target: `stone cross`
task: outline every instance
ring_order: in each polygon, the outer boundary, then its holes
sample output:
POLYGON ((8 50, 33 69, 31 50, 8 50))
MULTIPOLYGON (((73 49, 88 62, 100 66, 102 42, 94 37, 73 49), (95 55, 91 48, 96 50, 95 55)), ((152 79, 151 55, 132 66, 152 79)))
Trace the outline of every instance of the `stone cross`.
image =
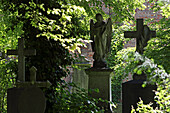
POLYGON ((51 83, 47 80, 46 82, 36 81, 36 72, 37 70, 33 65, 30 69, 30 82, 17 82, 17 87, 25 87, 32 86, 41 87, 45 87, 49 88, 51 85, 51 83))
POLYGON ((26 81, 25 80, 25 56, 37 55, 36 54, 36 50, 35 49, 31 50, 24 49, 24 38, 19 38, 18 41, 18 50, 9 50, 7 51, 7 55, 18 55, 18 80, 22 82, 26 81))
POLYGON ((156 31, 151 31, 147 25, 143 25, 143 19, 137 19, 137 22, 136 27, 137 31, 125 31, 124 33, 124 37, 127 38, 136 38, 136 51, 140 53, 141 54, 143 54, 144 50, 144 47, 147 46, 147 43, 151 37, 156 37, 156 31))

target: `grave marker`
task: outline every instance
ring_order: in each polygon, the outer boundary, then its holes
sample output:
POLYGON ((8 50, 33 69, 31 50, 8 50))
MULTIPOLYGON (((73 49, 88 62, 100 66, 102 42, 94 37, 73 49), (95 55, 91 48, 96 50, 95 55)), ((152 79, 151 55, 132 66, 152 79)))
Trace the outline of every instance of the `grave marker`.
POLYGON ((17 82, 17 87, 27 87, 31 86, 40 87, 45 87, 49 88, 51 85, 51 83, 47 80, 46 82, 36 81, 36 72, 37 70, 33 65, 30 69, 30 82, 17 82))
MULTIPOLYGON (((153 105, 155 108, 156 104, 154 100, 154 94, 153 90, 156 90, 156 85, 147 84, 147 85, 144 89, 142 86, 143 82, 146 81, 146 75, 145 73, 141 73, 143 74, 141 75, 134 74, 133 77, 134 79, 130 81, 126 82, 122 84, 122 112, 125 113, 130 113, 131 111, 131 107, 133 106, 136 110, 137 106, 137 102, 139 102, 139 98, 141 98, 143 100, 144 104, 148 104, 151 102, 153 102, 153 105)), ((140 53, 141 54, 143 54, 144 50, 144 47, 147 46, 147 43, 151 37, 156 37, 156 31, 151 31, 147 25, 143 25, 143 19, 137 19, 137 22, 136 27, 137 31, 125 31, 124 34, 125 38, 136 38, 136 51, 140 53)))
POLYGON ((136 51, 140 53, 141 54, 143 54, 144 48, 147 44, 147 41, 152 37, 156 37, 156 31, 151 31, 147 25, 143 25, 143 19, 137 19, 137 22, 136 27, 137 31, 125 31, 124 33, 124 37, 127 38, 136 38, 136 51))
MULTIPOLYGON (((92 51, 94 52, 93 59, 94 57, 93 67, 89 68, 90 69, 85 69, 85 71, 88 76, 88 89, 92 89, 91 93, 89 90, 88 95, 94 98, 101 98, 108 101, 112 102, 111 89, 111 74, 113 71, 113 70, 107 67, 107 64, 105 60, 105 56, 110 52, 111 43, 112 33, 112 22, 110 17, 107 22, 107 23, 104 21, 102 15, 98 13, 97 15, 96 13, 96 18, 97 22, 93 24, 93 20, 91 20, 90 25, 90 38, 94 41, 91 43, 92 47, 92 51), (99 89, 99 93, 97 93, 94 91, 93 90, 95 89, 99 89)), ((100 107, 105 109, 105 113, 112 113, 112 107, 110 103, 100 101, 97 105, 100 107)))
POLYGON ((51 83, 49 81, 45 82, 37 82, 36 79, 36 72, 37 70, 33 65, 30 69, 30 82, 18 82, 17 85, 19 87, 26 87, 25 89, 21 94, 19 98, 18 107, 18 109, 19 113, 44 113, 46 105, 46 102, 45 97, 42 91, 37 87, 50 87, 51 85, 51 83))
POLYGON ((34 49, 35 50, 30 50, 24 49, 24 38, 19 38, 18 41, 18 50, 9 50, 7 51, 7 55, 18 55, 18 80, 22 82, 26 81, 25 80, 25 56, 37 55, 36 54, 36 50, 34 49))
POLYGON ((18 39, 18 50, 8 50, 8 55, 18 55, 18 80, 16 84, 17 87, 12 88, 8 89, 7 94, 7 112, 10 113, 44 113, 45 111, 46 102, 45 97, 41 89, 37 87, 50 87, 51 83, 48 81, 44 82, 36 81, 36 72, 37 70, 33 65, 30 69, 30 82, 25 82, 25 56, 34 55, 36 55, 36 50, 28 50, 24 49, 24 40, 25 39, 22 38, 18 39))
POLYGON ((8 105, 8 113, 44 113, 45 111, 46 104, 46 100, 44 95, 41 89, 37 87, 47 87, 47 88, 51 86, 51 83, 49 81, 45 82, 36 81, 36 72, 37 70, 33 65, 30 69, 30 82, 17 82, 17 87, 15 88, 8 89, 8 99, 7 97, 8 105))

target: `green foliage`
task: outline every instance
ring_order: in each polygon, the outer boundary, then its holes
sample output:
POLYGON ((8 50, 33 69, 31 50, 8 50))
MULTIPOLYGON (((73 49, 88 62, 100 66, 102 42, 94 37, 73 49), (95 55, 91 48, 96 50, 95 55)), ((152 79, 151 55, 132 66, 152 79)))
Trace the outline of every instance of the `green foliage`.
POLYGON ((158 27, 156 28, 157 30, 157 37, 152 39, 148 42, 148 45, 146 49, 145 54, 148 58, 153 59, 154 59, 156 63, 163 66, 168 74, 170 71, 169 63, 170 53, 169 55, 170 51, 170 41, 169 30, 170 22, 169 18, 167 21, 164 17, 160 22, 154 24, 158 27))
POLYGON ((104 13, 106 18, 109 15, 107 15, 103 12, 102 8, 105 3, 105 7, 109 7, 110 9, 110 14, 114 22, 120 22, 120 23, 126 20, 129 20, 131 17, 132 19, 135 12, 134 8, 135 10, 138 6, 138 8, 142 8, 142 7, 144 0, 105 0, 101 1, 97 0, 69 0, 70 3, 78 6, 84 7, 84 8, 89 15, 93 15, 100 12, 104 15, 104 13), (90 5, 92 7, 89 7, 89 3, 90 5))
POLYGON ((8 61, 7 59, 3 59, 5 60, 1 60, 0 63, 0 82, 1 80, 0 84, 1 88, 0 86, 0 112, 2 113, 6 113, 7 111, 7 89, 10 88, 14 87, 15 82, 15 78, 16 76, 14 72, 16 71, 16 67, 15 67, 16 65, 15 60, 8 61))
MULTIPOLYGON (((51 105, 53 106, 51 107, 54 108, 46 112, 51 113, 56 113, 56 110, 59 113, 92 113, 90 112, 98 113, 102 113, 105 111, 95 105, 100 101, 100 100, 89 97, 87 93, 86 93, 84 89, 81 89, 76 86, 73 84, 69 84, 61 83, 63 84, 58 83, 58 87, 57 85, 55 93, 56 99, 51 101, 56 104, 51 105), (71 93, 67 90, 65 90, 69 87, 67 86, 71 86, 75 88, 76 89, 76 93, 71 93)), ((47 96, 47 98, 52 98, 48 96, 47 96)))
POLYGON ((148 59, 149 58, 142 58, 144 59, 144 63, 143 61, 142 65, 138 65, 138 67, 136 68, 140 69, 147 74, 147 82, 145 84, 149 83, 150 84, 152 83, 157 85, 157 89, 158 90, 154 91, 156 96, 155 95, 155 100, 157 104, 157 106, 155 109, 152 105, 152 103, 148 104, 144 104, 142 100, 141 99, 139 103, 138 101, 138 106, 136 110, 133 108, 131 112, 132 113, 136 113, 137 110, 140 113, 146 113, 144 112, 151 113, 166 113, 170 112, 170 95, 169 97, 170 89, 170 78, 169 74, 165 72, 165 70, 161 66, 154 64, 154 62, 153 61, 148 59))
MULTIPOLYGON (((124 39, 124 33, 123 35, 124 30, 127 30, 132 29, 132 28, 126 25, 122 25, 116 24, 115 26, 114 24, 113 31, 113 37, 111 43, 111 50, 109 54, 106 59, 107 60, 107 64, 109 68, 113 69, 114 68, 116 64, 120 63, 123 60, 120 60, 116 55, 122 48, 123 50, 124 42, 130 39, 124 39)), ((114 72, 114 76, 112 78, 112 99, 114 103, 116 103, 120 102, 121 88, 122 79, 122 75, 116 74, 114 72)), ((127 21, 123 22, 126 23, 126 22, 127 21)))
POLYGON ((13 13, 9 11, 5 11, 3 10, 4 8, 3 4, 0 1, 0 43, 1 41, 0 46, 0 52, 6 51, 6 50, 10 48, 11 49, 12 47, 12 49, 16 48, 17 44, 17 40, 18 42, 17 38, 20 38, 21 36, 24 32, 22 29, 23 23, 22 21, 15 24, 15 25, 14 27, 13 22, 17 20, 18 13, 17 11, 13 13))
MULTIPOLYGON (((170 95, 169 97, 170 91, 170 77, 169 72, 170 74, 169 61, 170 46, 169 44, 170 40, 169 35, 170 25, 169 16, 169 3, 166 3, 169 1, 165 1, 159 0, 156 2, 154 0, 150 0, 150 2, 155 2, 153 9, 155 11, 160 11, 161 9, 161 15, 162 13, 163 17, 159 22, 156 22, 150 26, 153 26, 151 27, 157 30, 157 36, 156 38, 152 38, 148 43, 148 45, 144 54, 149 58, 153 60, 146 59, 145 57, 145 60, 142 65, 138 66, 138 69, 140 69, 144 71, 148 75, 147 77, 149 82, 157 84, 157 89, 155 92, 155 101, 157 102, 158 106, 155 108, 153 108, 152 103, 145 105, 142 100, 138 103, 138 107, 136 110, 134 109, 130 112, 135 113, 137 112, 142 113, 146 112, 151 113, 166 113, 170 112, 170 95)), ((152 22, 155 20, 150 19, 147 21, 152 22)))
MULTIPOLYGON (((156 30, 157 37, 156 38, 152 38, 148 43, 148 45, 144 54, 149 58, 152 59, 154 59, 155 63, 163 66, 167 73, 170 73, 170 66, 169 68, 170 62, 169 63, 170 53, 170 34, 169 36, 170 28, 170 24, 169 13, 169 8, 170 4, 166 2, 168 2, 169 1, 164 1, 158 0, 154 5, 152 9, 156 12, 159 11, 160 13, 160 10, 163 17, 159 22, 154 22, 154 19, 148 19, 147 22, 151 22, 154 23, 150 25, 151 28, 155 30, 156 30)), ((155 2, 155 0, 153 0, 149 2, 155 2)))
MULTIPOLYGON (((3 1, 1 6, 2 10, 0 10, 3 16, 1 16, 0 39, 3 43, 1 45, 2 51, 6 51, 6 49, 16 48, 17 42, 17 38, 24 37, 26 40, 26 48, 33 48, 37 50, 37 54, 36 57, 30 57, 26 59, 26 80, 29 80, 29 74, 28 70, 33 64, 38 70, 37 75, 37 80, 43 81, 48 79, 53 85, 47 90, 44 89, 47 98, 47 107, 46 112, 56 110, 55 108, 62 110, 70 110, 70 112, 73 112, 72 106, 75 106, 74 110, 82 111, 91 110, 99 109, 91 104, 87 104, 87 108, 85 104, 87 100, 86 96, 81 93, 71 95, 65 90, 58 88, 58 82, 62 82, 61 78, 67 75, 68 70, 65 66, 72 64, 73 60, 70 55, 68 49, 72 51, 76 49, 80 51, 78 46, 82 45, 82 41, 89 38, 88 34, 89 32, 89 18, 93 18, 95 14, 100 12, 103 13, 100 6, 102 6, 103 2, 95 0, 92 1, 90 0, 41 0, 11 0, 7 1, 3 1), (66 107, 64 108, 59 108, 61 105, 66 107), (88 7, 90 3, 93 7, 88 7), (61 100, 56 102, 56 99, 60 99, 61 100), (80 102, 78 106, 76 102, 80 102), (82 103, 78 100, 84 101, 82 103), (64 105, 61 103, 59 102, 64 102, 64 105), (73 101, 73 103, 69 102, 73 101), (81 107, 81 109, 78 108, 81 107)), ((104 2, 105 4, 112 8, 111 13, 113 12, 115 14, 113 17, 113 22, 119 21, 120 23, 133 17, 134 11, 142 2, 137 0, 122 0, 116 1, 109 0, 104 2)), ((118 48, 114 50, 117 51, 122 48, 122 43, 123 39, 119 44, 118 38, 114 40, 118 48)), ((5 84, 11 84, 10 80, 5 84)), ((118 74, 120 71, 115 72, 118 74)), ((16 71, 11 71, 15 72, 16 75, 16 71)), ((104 16, 107 17, 107 15, 104 16)))
POLYGON ((19 39, 24 32, 22 29, 23 23, 21 22, 16 23, 15 27, 12 23, 16 20, 16 18, 18 15, 18 13, 16 12, 13 13, 9 11, 3 11, 4 7, 2 3, 2 1, 0 1, 0 43, 0 51, 1 55, 0 60, 0 97, 0 112, 2 113, 6 113, 7 111, 7 89, 15 86, 16 75, 17 69, 16 70, 17 65, 16 64, 16 60, 12 58, 7 57, 5 54, 5 53, 7 50, 8 49, 15 49, 17 45, 18 40, 17 39, 18 37, 19 39))
POLYGON ((138 53, 131 50, 128 51, 122 50, 117 53, 119 56, 119 58, 123 59, 123 62, 120 63, 115 66, 115 74, 121 75, 122 79, 125 78, 130 72, 133 76, 133 73, 138 73, 140 77, 140 73, 142 72, 145 73, 147 76, 147 80, 143 86, 144 88, 146 85, 147 84, 156 84, 158 88, 157 89, 155 92, 155 101, 156 101, 158 106, 155 108, 153 108, 152 103, 145 105, 141 99, 139 103, 138 104, 138 108, 136 109, 133 108, 131 112, 132 113, 137 113, 135 112, 144 113, 166 113, 170 111, 170 99, 169 95, 170 91, 170 77, 168 73, 166 73, 166 72, 162 66, 160 65, 155 64, 153 60, 151 60, 146 57, 142 56, 138 53), (139 64, 140 62, 140 66, 139 64))
POLYGON ((116 103, 120 102, 121 94, 121 89, 122 79, 125 78, 121 71, 122 71, 122 67, 125 67, 126 63, 123 63, 123 61, 124 59, 120 56, 124 56, 124 53, 125 51, 120 52, 121 49, 122 51, 124 44, 130 39, 125 39, 124 36, 124 31, 131 30, 135 29, 129 25, 133 23, 132 22, 131 20, 129 24, 127 21, 126 22, 125 20, 123 25, 119 25, 119 24, 114 25, 113 32, 113 37, 111 43, 111 51, 109 55, 108 55, 106 60, 107 60, 108 67, 112 69, 114 69, 115 73, 114 71, 114 76, 112 78, 112 99, 114 103, 116 103), (119 63, 121 63, 122 61, 122 64, 119 63))

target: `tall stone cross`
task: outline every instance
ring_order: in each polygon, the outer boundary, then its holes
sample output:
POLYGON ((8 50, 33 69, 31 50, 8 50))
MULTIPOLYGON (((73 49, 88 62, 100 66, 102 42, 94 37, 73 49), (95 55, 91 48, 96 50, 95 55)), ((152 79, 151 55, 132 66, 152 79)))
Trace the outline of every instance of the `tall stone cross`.
POLYGON ((141 54, 143 54, 144 50, 144 47, 147 46, 147 43, 151 37, 156 37, 156 31, 151 31, 147 25, 143 25, 143 19, 137 19, 137 22, 136 27, 137 31, 125 31, 124 33, 124 37, 127 38, 136 38, 136 51, 140 53, 141 54))
POLYGON ((36 50, 35 49, 31 50, 24 49, 24 38, 19 38, 18 41, 18 50, 9 50, 7 51, 7 55, 18 55, 18 80, 21 82, 25 82, 25 56, 37 55, 36 54, 36 50))

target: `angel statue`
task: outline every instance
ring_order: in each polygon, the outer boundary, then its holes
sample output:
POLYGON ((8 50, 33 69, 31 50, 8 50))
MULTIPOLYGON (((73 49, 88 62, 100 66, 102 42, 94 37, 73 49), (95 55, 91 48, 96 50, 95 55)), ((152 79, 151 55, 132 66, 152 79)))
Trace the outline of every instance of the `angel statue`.
POLYGON ((100 13, 96 14, 96 18, 97 22, 95 24, 91 18, 90 23, 90 39, 94 42, 91 42, 92 48, 92 50, 94 53, 93 57, 94 61, 93 67, 96 68, 102 68, 106 67, 106 65, 105 56, 109 53, 111 45, 112 31, 112 25, 111 18, 109 18, 107 22, 104 21, 102 16, 100 13))

